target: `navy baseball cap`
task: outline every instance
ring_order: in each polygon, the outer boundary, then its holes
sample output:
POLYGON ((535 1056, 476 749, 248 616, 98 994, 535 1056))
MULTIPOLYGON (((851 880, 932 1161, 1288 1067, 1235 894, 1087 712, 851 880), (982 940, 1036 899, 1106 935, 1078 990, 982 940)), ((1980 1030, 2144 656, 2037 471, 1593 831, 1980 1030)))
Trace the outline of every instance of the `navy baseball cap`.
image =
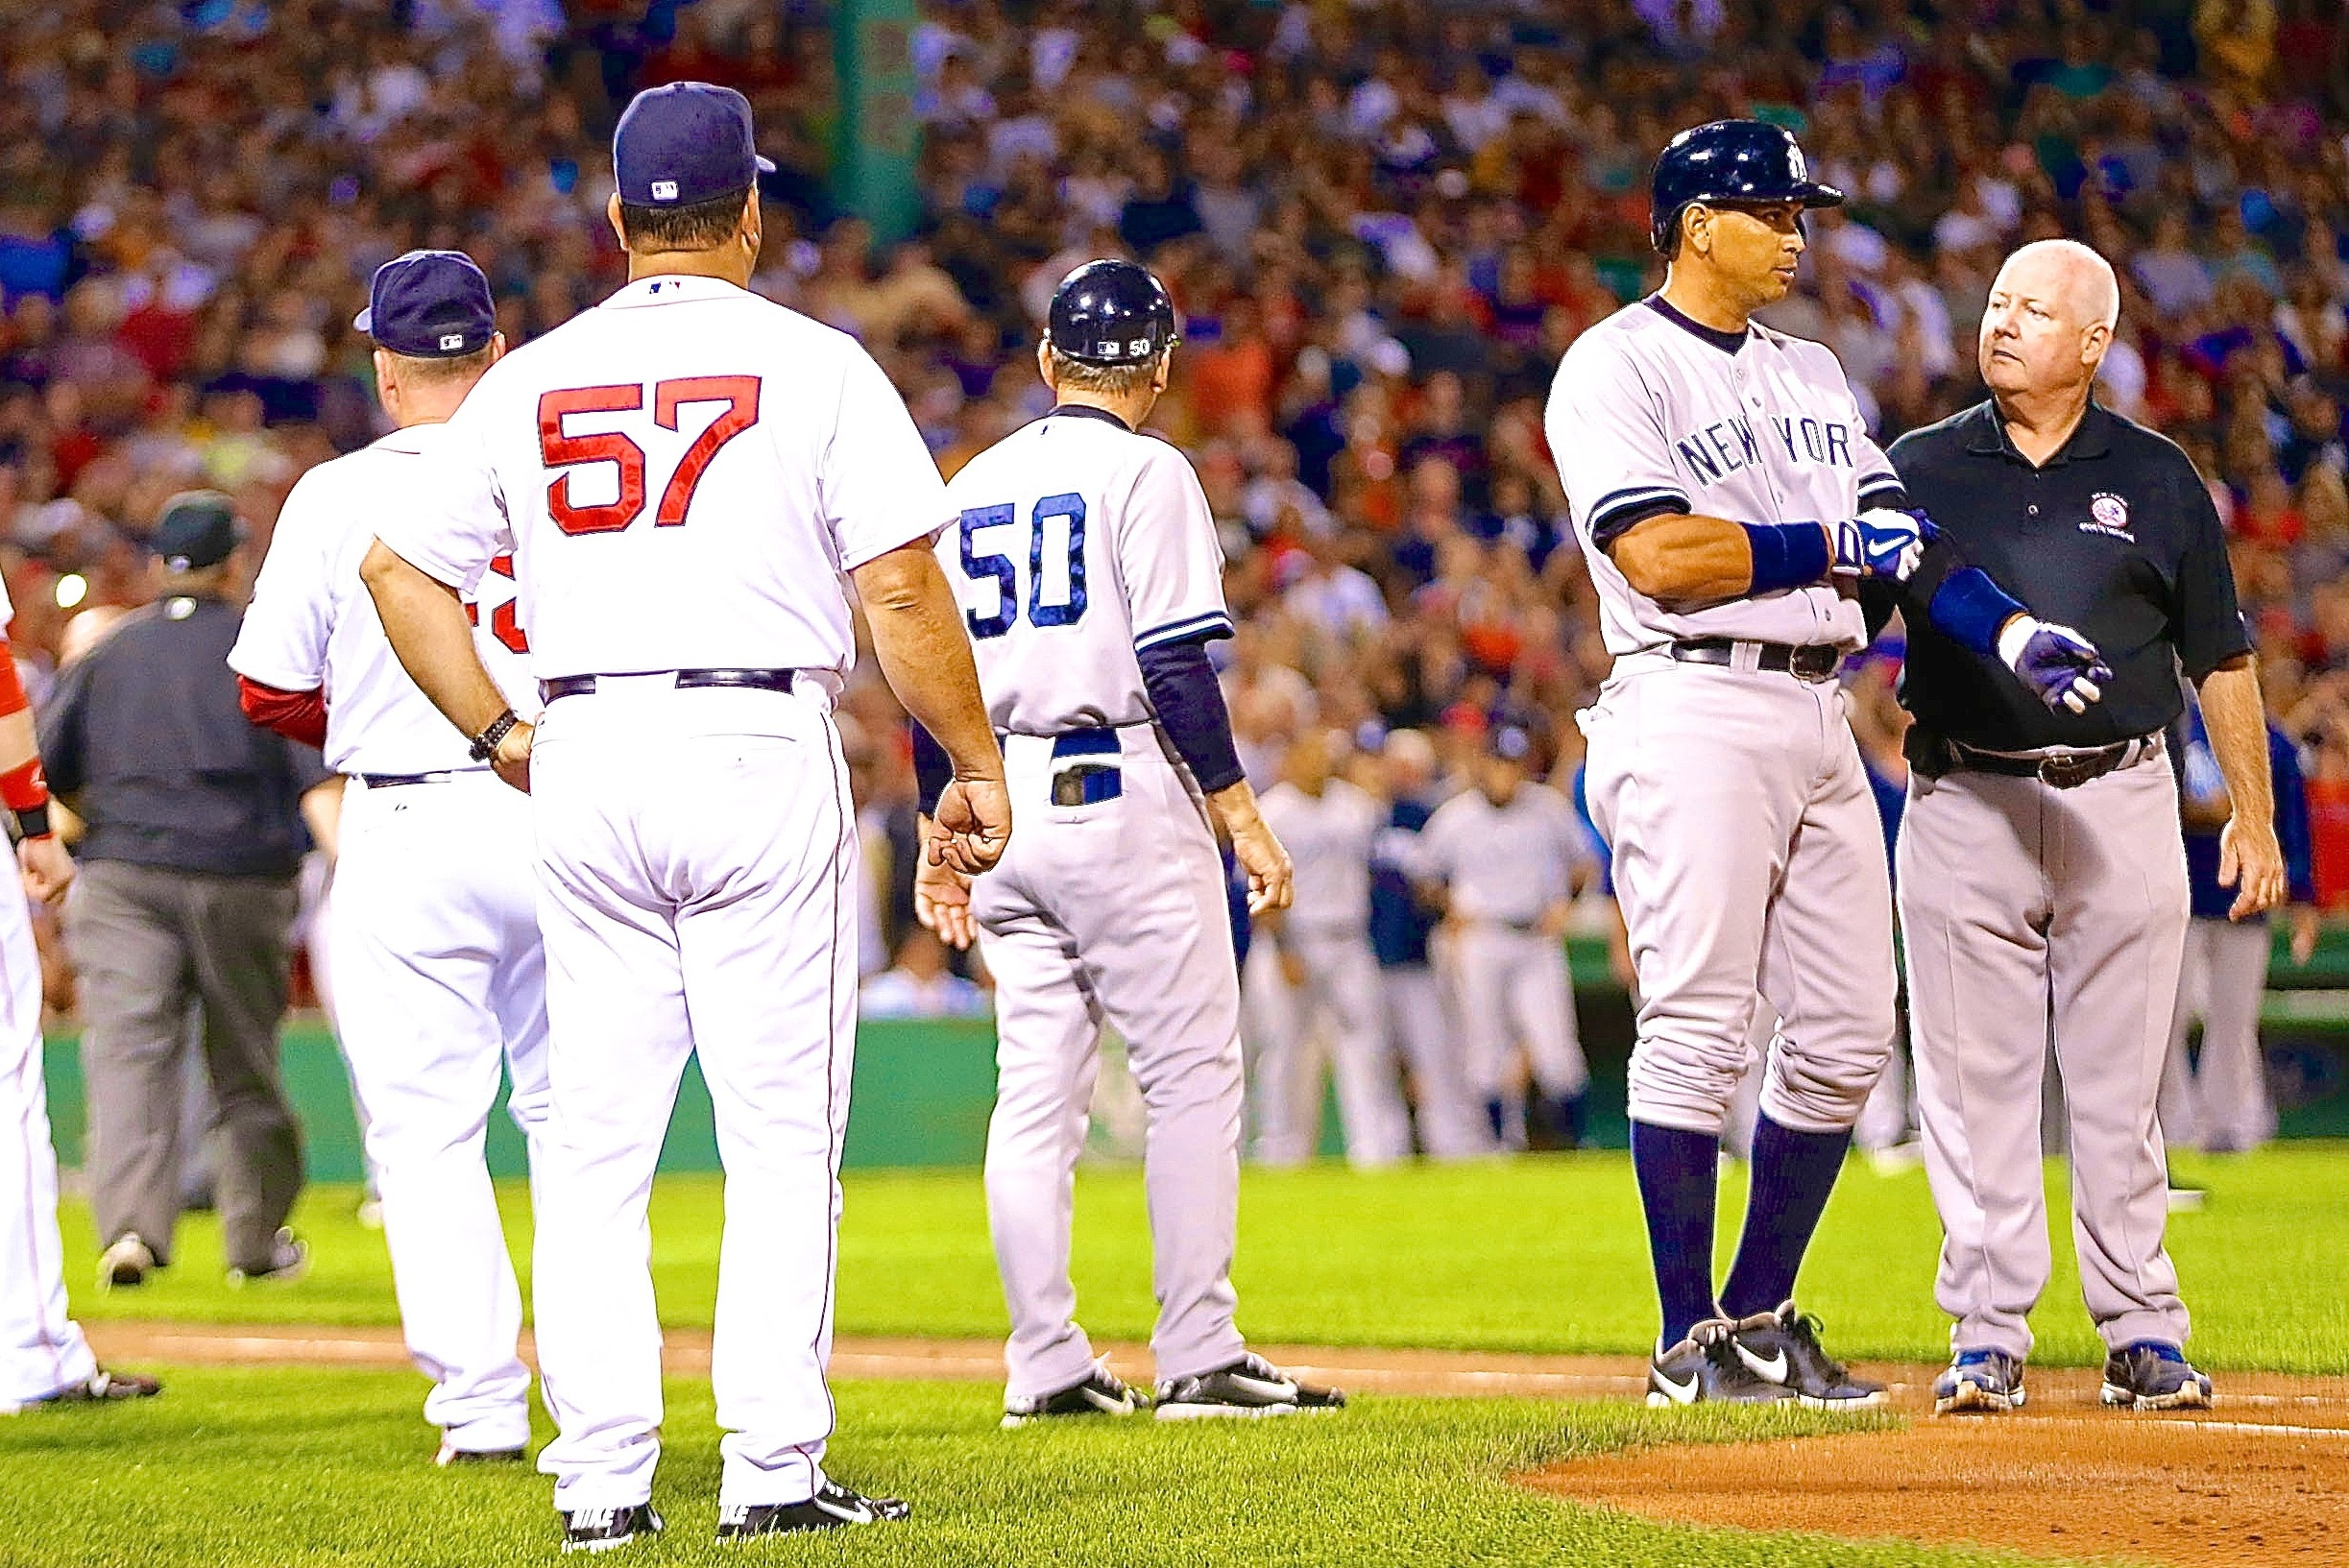
POLYGON ((488 346, 496 329, 494 301, 485 276, 472 258, 458 252, 416 250, 384 262, 373 275, 370 306, 356 317, 352 325, 388 351, 410 357, 438 358, 472 354, 488 346))
POLYGON ((218 491, 203 490, 179 493, 165 501, 150 543, 170 571, 181 572, 211 567, 226 559, 245 536, 231 498, 218 491))
POLYGON ((750 104, 739 91, 700 82, 679 82, 639 92, 620 117, 614 135, 614 167, 620 202, 633 206, 670 207, 689 205, 748 191, 760 173, 772 173, 776 165, 754 151, 750 104))

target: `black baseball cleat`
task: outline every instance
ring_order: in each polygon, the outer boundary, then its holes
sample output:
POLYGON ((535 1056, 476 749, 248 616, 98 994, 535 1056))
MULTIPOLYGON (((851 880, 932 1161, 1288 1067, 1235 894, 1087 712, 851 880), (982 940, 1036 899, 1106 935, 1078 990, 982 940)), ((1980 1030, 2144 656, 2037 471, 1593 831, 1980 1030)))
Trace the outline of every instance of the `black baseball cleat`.
POLYGON ((141 1375, 118 1373, 99 1369, 89 1377, 36 1398, 10 1404, 0 1404, 0 1415, 40 1409, 127 1401, 154 1397, 162 1390, 157 1379, 141 1375))
POLYGON ((526 1461, 529 1457, 526 1446, 487 1449, 469 1449, 457 1447, 451 1440, 445 1437, 435 1456, 434 1463, 439 1467, 513 1464, 526 1461))
POLYGON ((2138 1340, 2113 1350, 2107 1358, 2100 1395, 2102 1405, 2144 1411, 2209 1408, 2215 1399, 2212 1380, 2188 1363, 2180 1347, 2164 1341, 2138 1340))
POLYGON ((562 1513, 565 1531, 562 1551, 566 1554, 578 1552, 596 1553, 615 1551, 662 1532, 666 1525, 648 1503, 622 1508, 580 1509, 562 1513))
POLYGON ((1103 1363, 1097 1362, 1089 1374, 1080 1381, 1045 1395, 1028 1398, 1006 1398, 1002 1427, 1008 1430, 1040 1420, 1096 1415, 1128 1415, 1147 1408, 1150 1400, 1115 1375, 1103 1363))
POLYGON ((1996 1350, 1980 1349, 1957 1352, 1950 1365, 1934 1381, 1934 1415, 1960 1413, 1994 1413, 2022 1408, 2026 1398, 2022 1359, 1996 1350))
POLYGON ((1160 1420, 1276 1416, 1344 1408, 1346 1397, 1338 1389, 1301 1383, 1252 1353, 1230 1364, 1207 1372, 1168 1380, 1158 1385, 1154 1413, 1160 1420))
POLYGON ((868 1497, 828 1481, 813 1497, 800 1502, 776 1505, 740 1505, 722 1509, 714 1537, 721 1543, 760 1536, 836 1530, 906 1519, 910 1513, 909 1505, 897 1498, 868 1497))
POLYGON ((1669 1347, 1660 1347, 1650 1362, 1646 1403, 1654 1409, 1707 1403, 1767 1404, 1794 1398, 1794 1389, 1757 1375, 1736 1352, 1738 1324, 1717 1317, 1695 1324, 1688 1337, 1669 1347))
POLYGON ((1790 1299, 1774 1313, 1760 1314, 1736 1321, 1732 1343, 1738 1359, 1759 1378, 1786 1387, 1804 1408, 1846 1411, 1873 1408, 1883 1403, 1884 1386, 1855 1376, 1827 1354, 1819 1339, 1820 1320, 1802 1315, 1790 1299))

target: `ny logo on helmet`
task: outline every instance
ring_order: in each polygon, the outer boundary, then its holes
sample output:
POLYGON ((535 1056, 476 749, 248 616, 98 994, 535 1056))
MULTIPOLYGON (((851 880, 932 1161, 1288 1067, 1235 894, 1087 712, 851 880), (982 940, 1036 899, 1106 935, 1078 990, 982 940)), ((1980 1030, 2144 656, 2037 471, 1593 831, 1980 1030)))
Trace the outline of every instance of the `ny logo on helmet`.
POLYGON ((1794 181, 1803 181, 1808 179, 1805 157, 1800 147, 1789 136, 1787 151, 1791 177, 1794 181))

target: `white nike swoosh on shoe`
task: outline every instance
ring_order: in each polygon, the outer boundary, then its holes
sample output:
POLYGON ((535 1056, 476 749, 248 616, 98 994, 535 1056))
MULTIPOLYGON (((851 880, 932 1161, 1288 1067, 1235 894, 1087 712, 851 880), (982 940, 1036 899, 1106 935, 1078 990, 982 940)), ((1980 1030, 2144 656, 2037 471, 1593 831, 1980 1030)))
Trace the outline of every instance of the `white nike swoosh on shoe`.
POLYGON ((1765 1359, 1755 1354, 1742 1343, 1733 1342, 1733 1347, 1741 1362, 1758 1377, 1776 1384, 1785 1384, 1789 1373, 1788 1358, 1783 1350, 1777 1351, 1771 1358, 1765 1359))
POLYGON ((1676 1405, 1689 1405, 1698 1401, 1700 1376, 1692 1372, 1683 1384, 1673 1379, 1659 1367, 1651 1365, 1652 1377, 1659 1388, 1676 1405))
POLYGON ((1081 1390, 1084 1398, 1097 1409, 1105 1413, 1120 1414, 1130 1412, 1134 1408, 1130 1395, 1115 1399, 1096 1387, 1086 1387, 1081 1390))
POLYGON ((1295 1383, 1286 1379, 1274 1381, 1255 1378, 1243 1374, 1232 1374, 1231 1380, 1236 1388, 1266 1403, 1294 1403, 1297 1397, 1297 1388, 1295 1383))
POLYGON ((844 1508, 818 1496, 811 1500, 819 1510, 849 1524, 861 1524, 878 1522, 878 1515, 868 1507, 862 1505, 844 1508))

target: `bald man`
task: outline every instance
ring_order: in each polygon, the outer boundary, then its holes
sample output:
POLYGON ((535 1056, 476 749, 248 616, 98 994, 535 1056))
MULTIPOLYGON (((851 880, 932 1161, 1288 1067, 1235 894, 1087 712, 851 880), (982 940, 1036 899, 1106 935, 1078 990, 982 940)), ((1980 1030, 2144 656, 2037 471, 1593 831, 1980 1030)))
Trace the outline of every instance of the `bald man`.
MULTIPOLYGON (((2091 388, 2118 320, 2119 293, 2110 265, 2085 246, 2056 240, 2023 247, 2001 267, 1981 321, 1977 361, 1991 398, 1895 444, 1889 454, 1912 502, 1928 513, 1959 553, 2021 594, 2061 633, 2077 628, 2103 655, 2081 703, 2042 703, 2002 668, 1912 613, 1901 700, 1916 718, 1905 744, 1912 777, 1896 859, 1923 1137, 1930 1184, 1945 1230, 1936 1297, 1952 1318, 1952 1363, 1935 1386, 1936 1413, 2002 1411, 2022 1405, 2030 1313, 2050 1274, 2039 1137, 2043 1063, 2050 1038, 2067 1108, 2075 1240, 2086 1304, 2108 1349, 2102 1402, 2135 1411, 2208 1406, 2213 1383, 2185 1358, 2190 1320, 2165 1243, 2166 1159, 2155 1109, 2189 906, 2176 786, 2162 736, 2182 707, 2177 669, 2196 684, 2233 808, 2220 855, 2236 920, 2256 916, 2284 895, 2260 690, 2216 512, 2200 475, 2175 445, 2096 404, 2091 388)), ((2016 619, 1998 631, 2008 667, 2032 656, 2004 644, 2040 636, 2016 619)))

